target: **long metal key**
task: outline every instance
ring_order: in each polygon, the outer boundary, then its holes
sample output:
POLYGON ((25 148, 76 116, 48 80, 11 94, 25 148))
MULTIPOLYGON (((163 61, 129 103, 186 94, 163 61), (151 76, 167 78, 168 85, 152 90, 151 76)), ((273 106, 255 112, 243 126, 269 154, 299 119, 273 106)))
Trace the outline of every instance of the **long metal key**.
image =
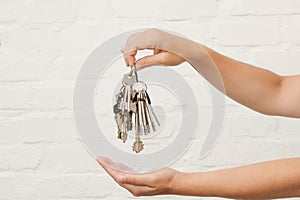
POLYGON ((140 138, 141 130, 141 108, 139 103, 140 95, 139 93, 135 93, 135 95, 134 99, 133 99, 136 104, 135 122, 135 143, 134 141, 132 148, 133 146, 133 151, 135 151, 137 153, 141 152, 143 150, 144 146, 144 145, 140 138))
POLYGON ((125 88, 124 96, 123 101, 123 108, 122 110, 124 114, 124 128, 128 131, 132 130, 132 113, 131 109, 132 95, 132 88, 133 84, 137 82, 137 74, 132 71, 134 70, 131 70, 131 72, 123 75, 122 83, 125 88))
POLYGON ((146 106, 149 112, 150 118, 152 118, 152 116, 155 120, 158 126, 160 126, 160 123, 154 111, 152 106, 151 105, 151 101, 149 96, 147 92, 148 91, 145 91, 145 95, 146 101, 145 99, 146 106))

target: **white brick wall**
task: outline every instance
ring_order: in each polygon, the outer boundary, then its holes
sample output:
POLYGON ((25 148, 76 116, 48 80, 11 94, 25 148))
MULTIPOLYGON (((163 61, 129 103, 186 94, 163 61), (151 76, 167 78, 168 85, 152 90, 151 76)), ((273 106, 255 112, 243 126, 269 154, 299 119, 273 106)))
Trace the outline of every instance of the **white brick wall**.
POLYGON ((216 38, 221 45, 228 46, 245 46, 268 45, 276 45, 279 41, 280 34, 279 31, 279 26, 278 22, 274 21, 258 21, 254 19, 250 20, 239 20, 232 19, 229 21, 221 21, 215 24, 216 38))
MULTIPOLYGON (((31 200, 44 199, 55 200, 78 199, 132 199, 130 195, 111 180, 83 148, 78 140, 72 118, 72 97, 74 82, 83 62, 91 51, 102 42, 119 33, 137 28, 152 27, 168 29, 179 32, 195 40, 200 41, 232 57, 255 64, 281 74, 300 74, 299 56, 300 52, 300 0, 236 0, 232 1, 218 0, 155 1, 87 0, 0 0, 0 199, 26 199, 31 200)), ((277 117, 270 117, 255 113, 229 100, 223 135, 213 152, 205 160, 198 160, 197 145, 202 141, 196 141, 191 149, 178 164, 178 169, 189 171, 210 170, 246 164, 254 162, 292 156, 299 156, 300 149, 299 120, 277 117)), ((164 197, 169 199, 178 197, 164 197)))
POLYGON ((235 6, 234 4, 230 10, 230 14, 235 15, 282 15, 299 14, 300 12, 300 2, 296 0, 287 0, 283 3, 279 0, 262 0, 264 1, 257 0, 253 0, 249 1, 245 0, 235 0, 235 6))

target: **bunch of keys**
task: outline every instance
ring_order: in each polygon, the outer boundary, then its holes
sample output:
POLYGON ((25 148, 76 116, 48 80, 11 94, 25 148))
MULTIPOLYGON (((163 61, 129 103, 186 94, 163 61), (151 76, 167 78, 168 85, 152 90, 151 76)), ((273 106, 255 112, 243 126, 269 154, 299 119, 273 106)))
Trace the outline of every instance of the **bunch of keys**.
POLYGON ((128 133, 129 131, 133 131, 133 126, 135 130, 135 141, 132 147, 134 152, 138 153, 142 151, 144 147, 143 143, 140 136, 149 134, 153 131, 155 132, 157 126, 160 126, 160 123, 151 105, 151 101, 147 92, 147 85, 143 82, 138 80, 137 72, 134 64, 129 73, 123 75, 122 86, 120 90, 116 96, 116 102, 113 108, 114 116, 118 129, 118 138, 120 139, 125 143, 127 139, 128 133))

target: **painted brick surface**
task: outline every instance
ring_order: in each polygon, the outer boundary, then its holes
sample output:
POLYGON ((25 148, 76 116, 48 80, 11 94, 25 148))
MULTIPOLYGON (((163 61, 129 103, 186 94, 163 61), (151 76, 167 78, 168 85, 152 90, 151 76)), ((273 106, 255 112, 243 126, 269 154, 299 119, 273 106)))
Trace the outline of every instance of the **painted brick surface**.
MULTIPOLYGON (((101 43, 122 32, 139 28, 154 27, 172 30, 211 47, 224 54, 281 74, 299 74, 300 34, 300 0, 236 0, 232 1, 198 0, 175 1, 167 0, 160 1, 82 0, 0 0, 0 199, 56 200, 81 199, 134 199, 128 192, 118 186, 98 165, 82 146, 77 135, 72 112, 72 98, 75 81, 81 66, 89 54, 101 43)), ((183 171, 201 171, 218 169, 285 157, 299 156, 300 148, 300 120, 286 118, 265 116, 254 112, 230 100, 226 100, 227 107, 224 127, 216 148, 204 159, 199 158, 201 140, 195 141, 189 151, 173 166, 183 171)), ((182 197, 164 196, 144 199, 182 199, 182 197)), ((184 77, 188 80, 196 80, 195 74, 185 73, 184 77)), ((208 96, 202 96, 204 105, 209 105, 208 96)), ((184 199, 200 199, 193 197, 184 197, 184 199)), ((194 87, 202 84, 194 82, 194 87)))

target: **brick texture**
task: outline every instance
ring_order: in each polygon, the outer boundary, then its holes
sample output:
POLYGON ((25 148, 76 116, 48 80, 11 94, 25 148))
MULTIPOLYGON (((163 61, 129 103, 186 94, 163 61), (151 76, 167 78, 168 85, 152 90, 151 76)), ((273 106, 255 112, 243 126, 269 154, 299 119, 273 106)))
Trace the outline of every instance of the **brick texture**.
MULTIPOLYGON (((300 53, 300 0, 238 0, 228 1, 206 0, 187 0, 183 1, 165 0, 142 1, 138 0, 123 1, 119 0, 1 0, 0 5, 0 200, 26 199, 30 200, 109 199, 134 199, 129 193, 120 187, 100 168, 95 160, 85 151, 78 138, 72 111, 72 98, 75 80, 83 63, 89 54, 101 43, 122 32, 139 28, 154 27, 172 30, 211 47, 229 56, 284 75, 300 73, 299 57, 300 53)), ((299 119, 264 116, 248 109, 231 100, 226 100, 227 106, 225 122, 221 137, 212 152, 204 159, 199 159, 201 140, 196 140, 186 154, 175 163, 174 167, 183 171, 203 171, 243 165, 255 162, 279 158, 300 156, 299 119)), ((197 82, 197 73, 181 71, 188 81, 196 81, 190 84, 204 91, 206 87, 204 79, 197 82)), ((210 97, 208 93, 203 94, 199 92, 197 96, 201 100, 200 105, 204 107, 203 114, 209 113, 210 97)), ((181 199, 183 197, 165 196, 163 197, 150 197, 145 199, 181 199)), ((207 118, 203 117, 202 124, 210 122, 209 114, 207 118)), ((111 114, 96 113, 107 119, 111 114)), ((184 197, 184 199, 200 199, 184 197)))

